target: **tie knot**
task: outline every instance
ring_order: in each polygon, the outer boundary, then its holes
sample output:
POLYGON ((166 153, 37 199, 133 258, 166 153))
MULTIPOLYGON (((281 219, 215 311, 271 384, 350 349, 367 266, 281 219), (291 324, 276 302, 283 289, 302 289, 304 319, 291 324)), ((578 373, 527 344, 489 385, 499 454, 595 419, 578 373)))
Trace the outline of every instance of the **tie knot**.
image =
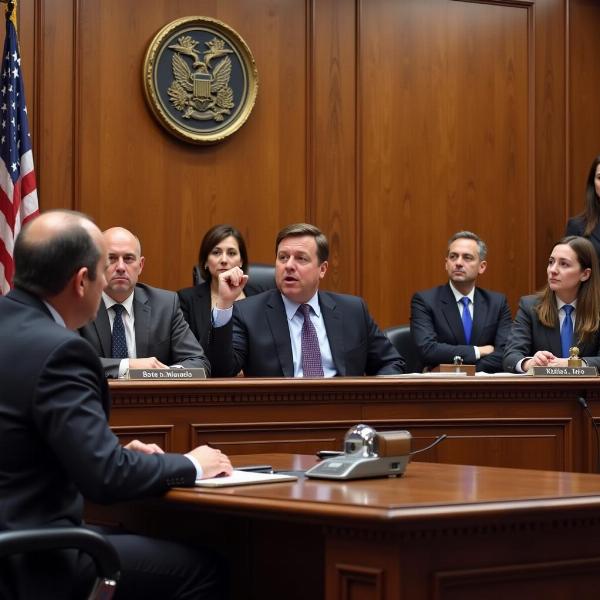
POLYGON ((468 308, 468 307, 470 303, 470 298, 466 296, 465 296, 461 298, 460 301, 463 305, 465 309, 468 308))
POLYGON ((310 305, 308 304, 301 304, 298 309, 302 314, 305 319, 309 317, 310 313, 310 305))
POLYGON ((114 304, 112 307, 117 317, 120 317, 125 308, 122 304, 114 304))
POLYGON ((567 304, 563 306, 563 310, 564 310, 566 316, 569 317, 574 309, 573 305, 567 304))

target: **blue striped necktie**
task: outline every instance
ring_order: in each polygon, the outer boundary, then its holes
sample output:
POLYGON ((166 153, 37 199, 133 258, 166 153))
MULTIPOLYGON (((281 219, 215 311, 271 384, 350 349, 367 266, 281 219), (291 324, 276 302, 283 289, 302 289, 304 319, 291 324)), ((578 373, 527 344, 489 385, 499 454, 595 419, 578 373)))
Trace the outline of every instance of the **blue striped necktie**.
POLYGON ((469 309, 470 299, 466 296, 465 296, 459 300, 463 305, 462 320, 465 337, 466 344, 470 343, 472 331, 472 318, 469 309))
POLYGON ((574 309, 572 305, 567 304, 562 307, 565 315, 560 330, 561 339, 562 357, 564 358, 568 358, 570 353, 570 349, 572 345, 573 331, 573 323, 571 314, 574 309))

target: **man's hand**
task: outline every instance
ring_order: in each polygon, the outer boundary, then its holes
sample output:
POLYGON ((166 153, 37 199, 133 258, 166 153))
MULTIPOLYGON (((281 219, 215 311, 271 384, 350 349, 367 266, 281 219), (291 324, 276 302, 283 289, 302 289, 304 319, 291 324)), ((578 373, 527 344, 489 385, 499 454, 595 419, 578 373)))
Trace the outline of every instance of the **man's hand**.
POLYGON ((244 274, 241 268, 237 267, 233 268, 218 275, 218 297, 216 305, 218 309, 227 309, 231 307, 233 303, 239 296, 243 290, 248 280, 248 276, 244 274))
POLYGON ((555 356, 550 351, 541 350, 536 352, 532 358, 523 362, 521 367, 525 373, 529 368, 536 366, 549 366, 553 364, 557 366, 559 365, 555 361, 561 360, 555 356))
POLYGON ((484 345, 486 346, 482 346, 478 347, 479 349, 480 358, 482 358, 494 352, 494 346, 492 345, 484 345))
POLYGON ((123 447, 129 450, 140 452, 144 454, 162 454, 165 452, 156 444, 146 444, 136 439, 130 442, 123 447))
POLYGON ((149 357, 143 358, 129 359, 129 369, 147 369, 154 368, 165 369, 170 368, 161 362, 155 357, 149 357))
POLYGON ((211 478, 221 474, 227 475, 231 475, 233 469, 229 458, 219 450, 203 445, 192 450, 188 454, 193 456, 197 460, 201 467, 203 472, 202 478, 211 478))

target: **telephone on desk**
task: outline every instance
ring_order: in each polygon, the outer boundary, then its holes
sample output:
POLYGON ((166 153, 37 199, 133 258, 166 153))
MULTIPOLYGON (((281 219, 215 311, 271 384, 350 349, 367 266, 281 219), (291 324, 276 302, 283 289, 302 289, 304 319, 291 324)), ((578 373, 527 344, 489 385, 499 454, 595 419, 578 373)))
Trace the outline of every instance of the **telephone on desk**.
POLYGON ((411 451, 412 435, 406 430, 378 432, 367 424, 358 424, 349 429, 345 436, 344 443, 344 452, 337 456, 323 460, 305 473, 308 478, 335 479, 344 480, 379 477, 402 476, 410 459, 411 455, 430 449, 447 437, 446 435, 439 436, 434 442, 424 449, 416 451, 411 451))

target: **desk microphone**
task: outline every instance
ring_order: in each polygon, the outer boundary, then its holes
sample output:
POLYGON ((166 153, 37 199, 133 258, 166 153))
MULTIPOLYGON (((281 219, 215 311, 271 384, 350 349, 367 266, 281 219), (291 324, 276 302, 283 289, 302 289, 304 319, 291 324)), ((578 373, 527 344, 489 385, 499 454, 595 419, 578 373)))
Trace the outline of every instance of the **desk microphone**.
POLYGON ((577 398, 578 403, 581 405, 588 415, 593 426, 595 431, 596 436, 597 454, 597 470, 600 470, 600 434, 597 425, 585 399, 582 395, 577 398))

